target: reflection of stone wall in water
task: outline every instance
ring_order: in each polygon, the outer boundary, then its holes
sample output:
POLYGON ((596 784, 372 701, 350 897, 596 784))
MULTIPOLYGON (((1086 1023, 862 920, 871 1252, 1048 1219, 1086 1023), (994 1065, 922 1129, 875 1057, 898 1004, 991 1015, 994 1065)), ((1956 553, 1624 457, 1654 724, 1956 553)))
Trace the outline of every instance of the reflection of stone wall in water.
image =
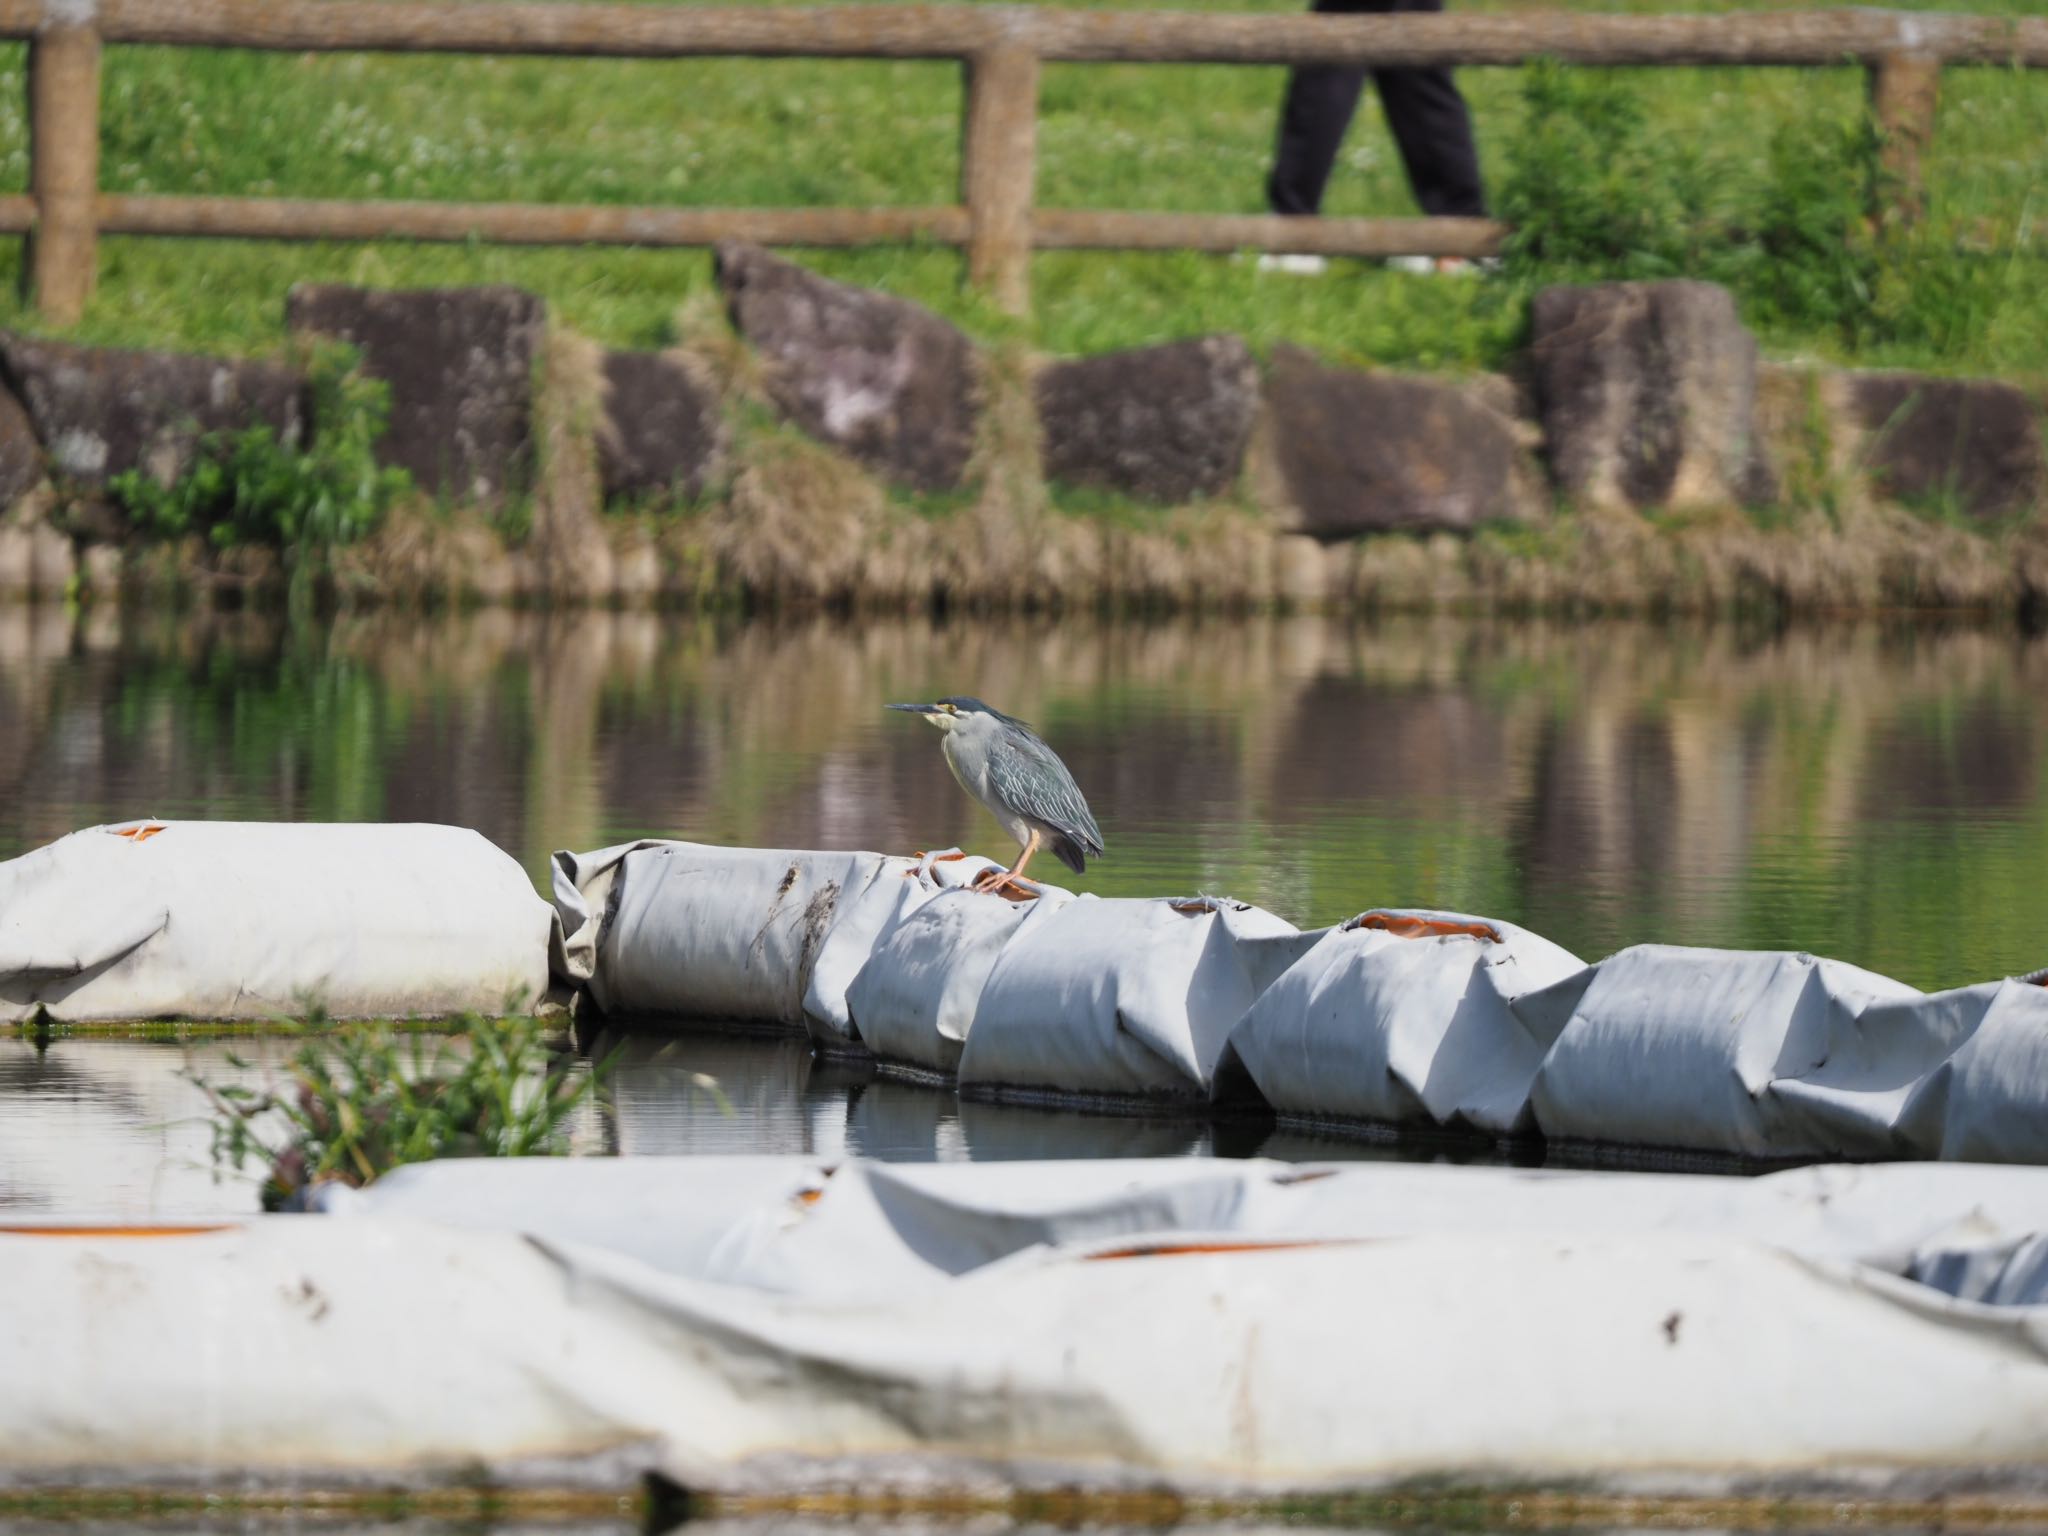
POLYGON ((1086 787, 1112 848, 1083 884, 1105 894, 1224 891, 1311 925, 1376 905, 1424 903, 1503 913, 1591 957, 1636 939, 1813 948, 1928 985, 2038 964, 2039 869, 2048 863, 2048 639, 1988 630, 1840 626, 1761 631, 1621 622, 1563 625, 1429 618, 1357 626, 1328 618, 1132 625, 803 621, 723 626, 636 613, 481 611, 424 625, 372 615, 338 621, 319 647, 260 616, 208 616, 153 628, 134 614, 0 607, 0 857, 90 823, 139 814, 334 819, 422 818, 478 826, 539 877, 552 850, 664 834, 739 845, 1009 851, 919 734, 890 729, 879 701, 971 687, 1042 727, 1086 787))
MULTIPOLYGON (((694 318, 684 344, 660 353, 605 351, 554 328, 541 299, 507 287, 389 293, 330 286, 295 289, 287 304, 294 336, 346 339, 393 395, 384 455, 411 472, 423 494, 366 543, 335 554, 335 583, 356 595, 410 603, 446 596, 799 606, 1427 606, 1496 601, 1539 610, 1932 605, 2017 610, 2048 595, 2042 401, 2008 384, 1763 365, 1725 290, 1690 281, 1554 288, 1537 295, 1521 376, 1445 380, 1336 367, 1284 346, 1262 367, 1239 338, 1215 335, 1077 361, 987 350, 918 305, 819 277, 754 247, 726 246, 717 257, 731 325, 694 318)), ((95 348, 0 334, 0 594, 61 595, 76 581, 102 597, 163 574, 167 558, 135 550, 105 487, 128 469, 168 478, 189 469, 199 432, 264 422, 290 442, 306 432, 304 390, 282 365, 95 348)), ((194 547, 169 557, 175 578, 260 596, 281 580, 275 552, 194 547)))

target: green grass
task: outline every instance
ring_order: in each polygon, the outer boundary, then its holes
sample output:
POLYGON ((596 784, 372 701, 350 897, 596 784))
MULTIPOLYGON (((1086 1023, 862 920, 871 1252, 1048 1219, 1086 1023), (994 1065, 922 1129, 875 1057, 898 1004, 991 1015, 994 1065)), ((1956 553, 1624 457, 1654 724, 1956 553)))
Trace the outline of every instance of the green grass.
MULTIPOLYGON (((716 205, 918 204, 956 197, 960 72, 948 64, 726 60, 659 62, 283 55, 113 47, 105 57, 102 183, 114 192, 716 205)), ((545 294, 560 319, 610 345, 655 345, 669 338, 676 307, 711 284, 706 252, 278 244, 121 238, 103 241, 98 292, 77 334, 94 341, 265 353, 282 347, 282 293, 297 279, 381 285, 512 282, 545 294)), ((1346 361, 1449 368, 1496 364, 1518 341, 1532 278, 1483 282, 1411 277, 1346 262, 1321 281, 1257 275, 1245 261, 1188 254, 1055 253, 1035 259, 1036 314, 1019 338, 1049 352, 1080 353, 1229 329, 1261 346, 1292 339, 1346 361)), ((2048 264, 2038 230, 2048 215, 2048 72, 1950 70, 1928 171, 1934 229, 1999 253, 1965 258, 1968 293, 1922 304, 1933 319, 1862 336, 1773 304, 1750 307, 1770 351, 1965 371, 2037 374, 2048 356, 2048 264)), ((1258 212, 1284 72, 1265 68, 1074 65, 1048 68, 1043 88, 1039 200, 1049 206, 1258 212)), ((1829 143, 1862 109, 1862 73, 1846 69, 1615 71, 1644 107, 1630 163, 1717 197, 1757 183, 1774 136, 1793 149, 1829 143)), ((957 253, 930 248, 806 254, 820 271, 918 298, 983 336, 1017 338, 1020 331, 962 290, 957 253)), ((1329 213, 1412 214, 1398 158, 1369 93, 1333 180, 1329 213)), ((1521 70, 1465 71, 1490 186, 1502 188, 1512 150, 1526 136, 1521 70)), ((22 50, 0 50, 0 190, 26 182, 22 50)), ((0 325, 35 326, 5 280, 0 325)), ((1296 11, 1293 0, 1232 0, 1215 8, 1296 11)), ((2033 0, 1982 0, 1971 9, 2025 15, 2033 0)), ((0 280, 16 276, 18 243, 4 243, 0 280)), ((1568 9, 1678 9, 1572 1, 1568 9)), ((1508 0, 1478 0, 1459 9, 1511 9, 1508 0)))

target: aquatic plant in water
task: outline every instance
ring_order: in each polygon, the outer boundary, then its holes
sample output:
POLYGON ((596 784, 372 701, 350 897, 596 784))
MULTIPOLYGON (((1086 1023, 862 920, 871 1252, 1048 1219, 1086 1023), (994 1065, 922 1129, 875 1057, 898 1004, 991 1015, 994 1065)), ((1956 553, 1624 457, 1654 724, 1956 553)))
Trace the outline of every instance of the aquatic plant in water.
MULTIPOLYGON (((210 1082, 192 1069, 183 1074, 205 1094, 214 1110, 211 1151, 216 1173, 255 1167, 263 1173, 261 1196, 265 1209, 276 1210, 318 1183, 333 1180, 359 1187, 406 1163, 450 1157, 559 1155, 568 1152, 568 1119, 599 1085, 611 1065, 610 1056, 575 1075, 547 1045, 543 1023, 530 1016, 490 1018, 471 1015, 457 1021, 458 1034, 427 1036, 379 1021, 325 1028, 291 1054, 287 1082, 263 1089, 210 1082)), ((250 1063, 230 1054, 229 1064, 244 1071, 250 1063)))

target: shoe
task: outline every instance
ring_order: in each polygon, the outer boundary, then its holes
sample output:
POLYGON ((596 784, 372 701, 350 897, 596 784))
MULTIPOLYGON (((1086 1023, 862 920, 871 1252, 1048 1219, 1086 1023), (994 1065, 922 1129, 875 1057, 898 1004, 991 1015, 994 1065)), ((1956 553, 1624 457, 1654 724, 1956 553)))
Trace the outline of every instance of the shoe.
POLYGON ((1267 253, 1258 257, 1254 270, 1263 273, 1279 273, 1298 276, 1322 276, 1328 269, 1327 257, 1304 253, 1267 253))
POLYGON ((1433 257, 1416 255, 1387 257, 1383 263, 1387 269, 1415 275, 1445 275, 1468 276, 1497 270, 1499 263, 1498 258, 1433 257))

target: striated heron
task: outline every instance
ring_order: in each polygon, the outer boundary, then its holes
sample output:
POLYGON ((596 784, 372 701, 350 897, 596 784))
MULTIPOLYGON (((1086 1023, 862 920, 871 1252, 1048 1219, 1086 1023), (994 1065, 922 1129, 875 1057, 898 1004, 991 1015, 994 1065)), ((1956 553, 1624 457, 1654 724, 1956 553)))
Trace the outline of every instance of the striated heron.
POLYGON ((1059 757, 1025 724, 974 698, 955 696, 929 704, 891 703, 886 708, 919 714, 943 733, 942 751, 956 779, 1021 846, 1018 861, 1010 870, 992 869, 977 879, 976 889, 995 890, 1022 876, 1032 854, 1044 846, 1076 873, 1084 873, 1087 855, 1103 855, 1102 836, 1074 779, 1059 757))

